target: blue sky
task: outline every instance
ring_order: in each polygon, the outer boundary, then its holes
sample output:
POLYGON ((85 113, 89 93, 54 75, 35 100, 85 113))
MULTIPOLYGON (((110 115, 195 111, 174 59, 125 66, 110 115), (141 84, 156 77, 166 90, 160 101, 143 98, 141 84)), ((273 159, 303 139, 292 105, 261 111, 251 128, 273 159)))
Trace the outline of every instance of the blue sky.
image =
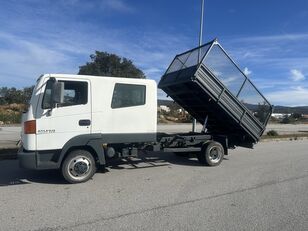
MULTIPOLYGON (((157 0, 153 1, 135 0, 68 0, 64 1, 32 0, 13 0, 7 1, 1 0, 0 17, 0 86, 21 87, 32 85, 41 73, 78 73, 78 67, 89 61, 89 56, 96 50, 111 52, 132 59, 135 64, 146 73, 147 77, 158 81, 161 76, 175 55, 196 46, 198 42, 200 7, 200 0, 157 0)), ((308 0, 283 1, 271 0, 261 0, 257 1, 241 0, 226 1, 220 0, 206 0, 205 10, 204 43, 216 37, 231 56, 248 75, 256 85, 274 105, 308 105, 308 0)))

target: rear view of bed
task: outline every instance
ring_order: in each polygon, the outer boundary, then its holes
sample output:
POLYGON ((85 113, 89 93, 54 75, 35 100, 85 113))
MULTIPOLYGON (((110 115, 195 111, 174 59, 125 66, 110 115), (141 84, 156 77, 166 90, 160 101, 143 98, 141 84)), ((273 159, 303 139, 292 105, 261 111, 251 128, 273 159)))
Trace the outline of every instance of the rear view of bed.
POLYGON ((259 140, 264 131, 268 121, 272 112, 272 106, 223 49, 216 39, 213 41, 178 55, 174 59, 160 81, 158 86, 169 96, 192 115, 195 119, 203 125, 206 121, 207 132, 214 134, 227 136, 231 145, 250 147, 259 140))

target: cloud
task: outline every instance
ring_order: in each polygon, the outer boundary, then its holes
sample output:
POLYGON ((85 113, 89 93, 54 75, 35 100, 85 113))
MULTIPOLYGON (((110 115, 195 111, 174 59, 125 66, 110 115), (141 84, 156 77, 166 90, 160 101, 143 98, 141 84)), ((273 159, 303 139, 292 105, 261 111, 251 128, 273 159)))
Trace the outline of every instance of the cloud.
POLYGON ((245 67, 243 72, 245 72, 243 73, 247 76, 251 74, 253 72, 251 71, 246 67, 245 67))
POLYGON ((226 50, 230 52, 234 58, 234 60, 244 67, 248 67, 253 69, 253 76, 252 81, 261 92, 267 97, 270 96, 269 101, 276 105, 308 105, 307 94, 308 85, 306 73, 308 73, 308 58, 307 54, 308 46, 308 33, 297 34, 286 34, 268 35, 241 37, 234 37, 230 36, 223 44, 226 50), (299 81, 301 84, 302 89, 298 88, 299 81))
POLYGON ((175 35, 160 27, 154 30, 137 30, 124 24, 118 27, 109 26, 113 23, 107 21, 114 17, 120 17, 113 12, 133 13, 138 5, 126 0, 109 0, 89 1, 75 0, 65 1, 53 4, 43 1, 36 1, 35 8, 35 14, 33 14, 33 4, 14 4, 6 1, 6 6, 0 9, 0 21, 6 21, 0 32, 0 85, 23 87, 34 83, 37 74, 52 72, 62 73, 76 73, 79 66, 89 61, 89 55, 97 50, 112 53, 131 59, 138 68, 142 69, 148 78, 159 80, 175 54, 190 48, 191 39, 180 32, 175 35), (18 77, 21 81, 10 81, 18 77), (12 9, 13 13, 9 14, 7 9, 12 9), (16 66, 23 72, 16 71, 16 66), (99 20, 95 18, 99 15, 99 20))
POLYGON ((109 8, 109 9, 121 12, 130 13, 134 12, 134 8, 130 5, 129 5, 125 2, 121 0, 106 0, 102 1, 102 7, 105 8, 109 8))
MULTIPOLYGON (((0 86, 9 86, 22 87, 32 85, 39 74, 48 72, 65 73, 76 73, 79 66, 89 61, 89 55, 98 50, 116 54, 131 59, 137 67, 143 70, 147 77, 158 81, 172 60, 175 54, 181 53, 186 50, 193 48, 195 39, 191 34, 184 30, 177 30, 172 27, 152 24, 148 27, 143 24, 138 25, 129 23, 131 18, 138 16, 140 5, 128 0, 99 0, 93 1, 71 0, 52 3, 48 1, 29 0, 16 4, 16 1, 4 1, 0 10, 0 21, 7 22, 2 25, 0 33, 0 86), (122 19, 124 23, 119 23, 122 19)), ((248 76, 253 69, 253 81, 262 91, 265 95, 270 94, 274 104, 283 104, 282 96, 287 98, 285 103, 308 104, 305 93, 308 88, 308 82, 303 80, 308 72, 308 33, 294 34, 260 35, 254 36, 223 36, 222 45, 242 67, 243 72, 248 76), (290 93, 295 93, 298 102, 290 102, 290 93), (301 92, 306 98, 301 99, 301 92), (301 89, 297 87, 300 80, 301 89)))
POLYGON ((35 83, 35 79, 40 75, 44 73, 74 73, 77 71, 77 67, 73 63, 77 61, 65 52, 58 49, 51 43, 49 44, 39 43, 24 39, 9 33, 4 33, 0 32, 0 43, 7 45, 4 47, 0 47, 0 86, 9 86, 22 87, 31 85, 35 83))
POLYGON ((232 40, 235 42, 273 42, 277 42, 288 41, 286 42, 294 41, 307 40, 308 38, 308 33, 297 33, 291 34, 286 33, 286 34, 269 35, 259 36, 254 36, 242 37, 234 39, 232 40))
POLYGON ((302 106, 307 105, 308 93, 308 89, 300 86, 294 88, 278 91, 272 92, 266 95, 270 102, 271 102, 277 105, 294 106, 302 106))
POLYGON ((106 51, 110 53, 114 53, 132 60, 136 66, 143 70, 147 77, 158 81, 171 61, 174 55, 185 50, 180 48, 187 47, 185 44, 188 39, 182 35, 175 36, 164 33, 143 32, 131 34, 123 29, 121 31, 102 28, 94 37, 88 32, 84 28, 80 28, 79 31, 71 30, 67 32, 63 31, 57 34, 44 32, 43 39, 36 37, 28 37, 6 32, 0 32, 0 43, 5 46, 0 47, 0 66, 2 67, 0 71, 0 85, 5 86, 9 86, 22 87, 32 85, 39 74, 48 73, 77 73, 79 66, 89 61, 89 57, 95 50, 106 51), (16 71, 17 66, 22 71, 16 71))
POLYGON ((291 75, 291 79, 294 81, 300 81, 305 80, 305 76, 304 75, 301 71, 296 69, 293 69, 290 71, 291 75))
POLYGON ((240 63, 250 63, 249 67, 256 65, 273 69, 273 68, 286 69, 288 71, 291 69, 300 69, 304 71, 305 67, 307 69, 308 56, 306 54, 305 50, 308 50, 308 33, 304 33, 300 34, 284 34, 261 36, 239 37, 230 37, 226 42, 226 46, 227 50, 230 50, 234 57, 242 62, 240 63))
POLYGON ((157 89, 157 95, 158 99, 162 99, 167 100, 165 99, 169 100, 173 100, 169 97, 167 97, 166 93, 162 90, 161 89, 157 89))

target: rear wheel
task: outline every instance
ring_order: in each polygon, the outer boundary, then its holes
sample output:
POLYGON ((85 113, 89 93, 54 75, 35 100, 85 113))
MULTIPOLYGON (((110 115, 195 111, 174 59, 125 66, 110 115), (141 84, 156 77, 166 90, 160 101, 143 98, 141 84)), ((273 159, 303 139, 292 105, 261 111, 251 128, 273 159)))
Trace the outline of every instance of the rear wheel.
POLYGON ((61 169, 63 177, 70 183, 79 183, 88 181, 95 173, 97 169, 95 161, 93 155, 89 152, 85 150, 74 150, 68 154, 63 163, 61 169))
POLYGON ((200 163, 204 165, 212 166, 216 166, 220 164, 222 162, 224 155, 224 150, 223 146, 219 143, 217 142, 211 141, 204 144, 201 151, 197 154, 197 157, 200 163))

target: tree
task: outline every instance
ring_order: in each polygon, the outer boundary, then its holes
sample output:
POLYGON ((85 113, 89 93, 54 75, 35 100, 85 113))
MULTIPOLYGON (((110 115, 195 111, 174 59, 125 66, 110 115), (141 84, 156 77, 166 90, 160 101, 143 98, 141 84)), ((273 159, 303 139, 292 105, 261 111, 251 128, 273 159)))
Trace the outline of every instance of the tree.
POLYGON ((6 102, 5 97, 8 91, 8 88, 7 87, 4 87, 0 88, 0 105, 2 105, 6 104, 6 102))
POLYGON ((292 114, 291 117, 297 120, 302 118, 304 116, 301 114, 296 112, 292 114))
POLYGON ((255 115, 261 122, 265 122, 265 121, 267 118, 269 111, 269 107, 265 102, 262 104, 259 103, 257 107, 257 109, 255 113, 255 115))
POLYGON ((34 85, 30 87, 27 87, 23 88, 23 103, 25 104, 29 104, 29 102, 31 98, 33 90, 35 86, 34 85))
POLYGON ((286 124, 288 124, 292 122, 290 116, 286 115, 285 115, 281 121, 281 123, 286 124))
POLYGON ((14 103, 21 104, 27 104, 29 101, 31 97, 34 86, 30 86, 32 87, 26 87, 22 89, 10 88, 4 87, 0 88, 0 105, 10 104, 14 103))
POLYGON ((136 78, 145 78, 144 73, 134 65, 132 61, 126 58, 122 58, 114 54, 110 54, 106 52, 95 51, 95 54, 90 55, 91 61, 86 63, 86 65, 81 66, 80 65, 78 75, 85 75, 108 76, 119 77, 136 78))
POLYGON ((5 97, 4 95, 4 99, 8 104, 17 103, 22 103, 23 99, 22 95, 22 91, 17 89, 13 87, 13 88, 8 89, 8 92, 7 90, 5 97))

